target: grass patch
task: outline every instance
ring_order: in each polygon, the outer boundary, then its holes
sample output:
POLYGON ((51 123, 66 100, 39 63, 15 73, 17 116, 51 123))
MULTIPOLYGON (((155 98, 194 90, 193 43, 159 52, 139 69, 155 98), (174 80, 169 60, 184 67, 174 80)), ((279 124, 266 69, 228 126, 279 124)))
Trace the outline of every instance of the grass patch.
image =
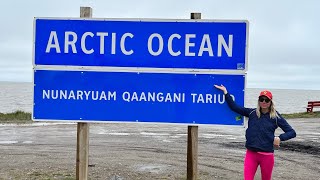
POLYGON ((14 111, 16 112, 8 113, 0 113, 0 123, 28 123, 32 122, 31 115, 31 113, 29 113, 21 111, 14 111))
POLYGON ((58 179, 61 180, 72 180, 77 179, 70 173, 66 172, 56 173, 50 171, 46 171, 40 170, 42 171, 35 171, 28 173, 19 175, 15 174, 14 177, 14 178, 21 179, 33 179, 50 180, 58 179), (20 176, 22 177, 19 177, 20 176))
POLYGON ((308 112, 298 113, 286 114, 282 114, 283 117, 287 119, 303 118, 320 118, 320 111, 315 111, 317 112, 308 112))

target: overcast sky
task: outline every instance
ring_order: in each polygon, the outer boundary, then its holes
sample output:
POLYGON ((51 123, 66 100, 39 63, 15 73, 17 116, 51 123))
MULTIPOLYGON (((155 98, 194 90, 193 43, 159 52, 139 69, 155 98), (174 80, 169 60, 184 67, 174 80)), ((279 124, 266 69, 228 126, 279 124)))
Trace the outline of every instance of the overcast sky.
POLYGON ((252 88, 308 89, 320 89, 320 14, 319 10, 320 1, 314 0, 299 1, 285 0, 270 0, 266 1, 248 0, 155 0, 85 0, 76 1, 72 0, 57 0, 53 1, 45 0, 1 0, 0 23, 0 81, 13 81, 32 82, 32 55, 33 21, 34 17, 79 17, 80 6, 89 6, 93 8, 93 17, 100 18, 153 18, 176 19, 189 19, 191 12, 202 12, 202 19, 220 19, 224 20, 245 19, 249 21, 249 38, 247 82, 247 87, 252 88))

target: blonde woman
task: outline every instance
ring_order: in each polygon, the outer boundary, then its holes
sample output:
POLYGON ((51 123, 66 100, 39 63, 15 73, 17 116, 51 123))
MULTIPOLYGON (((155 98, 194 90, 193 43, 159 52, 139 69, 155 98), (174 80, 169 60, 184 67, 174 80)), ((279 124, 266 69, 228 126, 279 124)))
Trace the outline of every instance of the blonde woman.
POLYGON ((272 93, 266 90, 261 92, 258 98, 258 104, 257 108, 247 108, 239 106, 235 103, 225 87, 224 86, 213 85, 218 89, 220 89, 224 93, 226 101, 231 110, 244 116, 248 117, 248 127, 246 131, 246 153, 244 161, 244 180, 253 180, 258 166, 260 166, 262 180, 271 180, 272 176, 272 172, 274 165, 274 147, 279 147, 281 141, 285 141, 290 139, 296 137, 296 132, 288 123, 275 109, 272 100, 272 93), (279 126, 284 132, 279 136, 275 136, 275 131, 279 126))

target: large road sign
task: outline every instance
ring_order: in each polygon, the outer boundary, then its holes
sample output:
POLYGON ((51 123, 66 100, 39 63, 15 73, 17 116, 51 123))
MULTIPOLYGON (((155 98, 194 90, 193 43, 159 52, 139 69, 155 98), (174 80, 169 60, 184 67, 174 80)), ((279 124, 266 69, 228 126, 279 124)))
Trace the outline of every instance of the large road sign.
POLYGON ((107 67, 161 68, 198 69, 209 71, 218 70, 233 70, 245 72, 247 68, 247 55, 248 25, 248 21, 221 21, 199 20, 158 20, 136 19, 53 19, 36 18, 34 22, 34 65, 90 66, 107 67))
POLYGON ((39 121, 43 120, 78 121, 92 122, 97 121, 140 122, 175 123, 200 124, 243 125, 243 118, 229 109, 225 101, 223 93, 212 86, 222 82, 233 96, 237 104, 244 106, 244 93, 245 75, 207 74, 192 74, 152 73, 116 72, 78 71, 44 70, 36 70, 34 74, 34 98, 33 119, 39 121))

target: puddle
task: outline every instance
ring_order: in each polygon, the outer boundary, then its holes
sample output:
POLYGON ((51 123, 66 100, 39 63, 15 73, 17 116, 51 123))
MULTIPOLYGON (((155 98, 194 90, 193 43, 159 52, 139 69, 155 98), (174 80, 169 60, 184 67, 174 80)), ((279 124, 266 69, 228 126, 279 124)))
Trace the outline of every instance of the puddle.
POLYGON ((170 138, 181 138, 183 136, 179 136, 178 135, 174 136, 170 136, 170 138))
MULTIPOLYGON (((319 142, 309 141, 300 142, 298 141, 287 141, 289 142, 284 142, 280 144, 281 151, 290 151, 303 153, 308 154, 316 155, 320 155, 320 144, 319 142)), ((244 142, 231 142, 229 143, 224 143, 220 144, 222 145, 229 148, 234 148, 243 149, 244 147, 244 142)))
POLYGON ((105 133, 109 135, 122 136, 128 136, 131 134, 129 133, 105 133))
POLYGON ((57 125, 66 125, 75 124, 77 123, 72 123, 68 122, 70 123, 65 122, 57 123, 52 123, 48 122, 50 123, 46 123, 40 122, 42 123, 34 122, 36 123, 24 124, 0 124, 0 127, 5 127, 20 126, 36 126, 34 127, 38 126, 42 126, 57 125))
POLYGON ((216 134, 203 134, 202 137, 205 138, 210 138, 223 137, 231 137, 234 135, 230 135, 216 134))
POLYGON ((0 144, 14 144, 18 143, 18 141, 0 141, 0 144))
POLYGON ((144 132, 139 133, 142 135, 151 136, 168 136, 171 134, 165 133, 152 133, 144 132))
POLYGON ((229 140, 234 140, 238 138, 228 137, 230 138, 225 138, 229 140))
POLYGON ((135 168, 137 168, 137 171, 145 172, 156 173, 160 173, 164 171, 169 168, 170 165, 153 164, 152 164, 148 164, 150 165, 139 165, 135 168))

